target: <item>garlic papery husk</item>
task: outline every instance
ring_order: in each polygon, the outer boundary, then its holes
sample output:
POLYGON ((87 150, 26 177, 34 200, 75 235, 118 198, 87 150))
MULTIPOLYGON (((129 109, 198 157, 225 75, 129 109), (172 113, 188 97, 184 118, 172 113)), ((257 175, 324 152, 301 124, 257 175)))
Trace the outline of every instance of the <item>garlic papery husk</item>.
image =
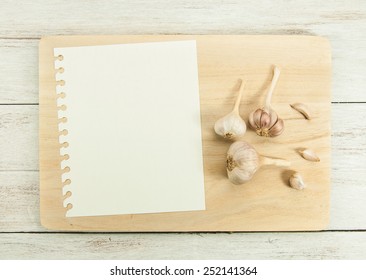
POLYGON ((311 118, 310 110, 308 106, 302 103, 293 103, 295 104, 290 104, 291 107, 295 110, 301 113, 306 119, 310 120, 311 118))
POLYGON ((289 180, 290 186, 295 189, 300 190, 304 189, 306 186, 301 175, 297 172, 292 175, 291 176, 289 180))
POLYGON ((244 135, 246 131, 246 124, 242 118, 240 117, 239 110, 240 103, 245 83, 242 79, 241 84, 238 97, 237 97, 233 111, 225 116, 216 121, 214 128, 215 132, 226 139, 234 139, 244 135))
POLYGON ((227 153, 226 165, 228 177, 231 182, 238 185, 243 184, 249 181, 260 167, 264 165, 273 165, 287 167, 291 164, 286 160, 267 157, 258 154, 254 147, 248 143, 243 141, 235 141, 230 147, 227 153))
POLYGON ((284 124, 283 120, 279 118, 277 114, 271 107, 271 100, 274 90, 279 78, 280 74, 280 69, 276 66, 274 69, 273 79, 272 80, 271 85, 266 97, 265 105, 263 109, 258 109, 253 112, 249 115, 249 122, 250 126, 254 129, 259 136, 272 137, 278 136, 283 132, 284 128, 284 124))

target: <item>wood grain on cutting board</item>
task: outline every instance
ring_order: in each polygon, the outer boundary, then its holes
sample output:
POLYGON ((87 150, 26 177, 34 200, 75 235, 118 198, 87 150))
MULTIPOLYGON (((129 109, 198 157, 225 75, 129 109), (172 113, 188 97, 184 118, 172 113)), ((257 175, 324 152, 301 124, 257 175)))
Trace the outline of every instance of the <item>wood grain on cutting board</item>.
POLYGON ((326 229, 329 217, 330 165, 330 115, 331 59, 329 42, 323 38, 308 36, 277 36, 165 35, 138 36, 97 36, 47 37, 40 41, 40 154, 41 221, 44 226, 51 229, 97 231, 240 231, 317 230, 326 229), (192 39, 197 40, 201 111, 203 153, 205 178, 206 210, 189 212, 66 218, 63 204, 57 122, 57 113, 53 59, 53 47, 175 40, 185 40, 192 39), (234 103, 238 88, 238 78, 248 80, 240 109, 241 116, 247 121, 249 112, 261 106, 272 75, 273 65, 278 65, 282 71, 273 99, 273 107, 285 122, 285 132, 277 138, 262 138, 249 129, 241 139, 252 143, 260 154, 289 159, 293 165, 289 168, 265 167, 259 170, 250 183, 240 186, 234 186, 226 178, 225 162, 226 152, 231 143, 217 137, 212 129, 216 120, 230 111, 234 103), (308 188, 302 191, 297 191, 288 187, 288 178, 293 171, 299 171, 303 176, 308 188), (306 121, 302 115, 290 108, 289 103, 302 102, 308 104, 312 110, 313 118, 306 121), (301 158, 297 150, 308 146, 316 151, 321 159, 320 163, 308 162, 301 158))

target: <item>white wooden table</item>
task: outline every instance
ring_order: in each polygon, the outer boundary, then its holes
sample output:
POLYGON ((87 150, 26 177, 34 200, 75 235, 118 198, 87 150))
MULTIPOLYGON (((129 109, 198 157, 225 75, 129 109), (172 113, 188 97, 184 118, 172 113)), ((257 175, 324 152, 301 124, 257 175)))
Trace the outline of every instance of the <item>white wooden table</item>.
POLYGON ((359 0, 339 1, 268 1, 224 1, 220 0, 208 1, 84 1, 20 1, 0 0, 0 259, 233 259, 364 259, 366 255, 366 41, 366 1, 359 0), (179 234, 67 233, 46 231, 39 223, 38 125, 38 46, 39 38, 46 35, 69 35, 74 34, 287 34, 318 35, 328 37, 333 47, 332 164, 331 222, 328 230, 322 232, 209 234, 205 233, 179 234))

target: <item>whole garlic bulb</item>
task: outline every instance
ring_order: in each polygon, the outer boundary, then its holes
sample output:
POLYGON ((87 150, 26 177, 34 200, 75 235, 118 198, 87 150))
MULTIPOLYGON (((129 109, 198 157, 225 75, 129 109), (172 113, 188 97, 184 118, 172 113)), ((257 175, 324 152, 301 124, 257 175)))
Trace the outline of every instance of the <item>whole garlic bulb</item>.
POLYGON ((280 69, 277 67, 274 68, 274 73, 270 88, 267 94, 264 109, 258 109, 253 112, 249 115, 249 122, 250 126, 254 129, 259 136, 272 137, 278 136, 283 132, 284 128, 284 124, 283 120, 279 118, 275 111, 271 107, 271 100, 273 92, 279 78, 280 73, 280 69))
POLYGON ((290 165, 290 162, 282 159, 277 159, 263 156, 258 154, 254 147, 246 142, 242 141, 235 141, 230 147, 227 153, 226 165, 228 177, 230 181, 234 184, 243 184, 249 181, 260 167, 264 165, 273 165, 286 167, 290 165))
POLYGON ((216 121, 214 127, 215 133, 227 139, 234 139, 245 134, 246 130, 246 124, 244 120, 240 117, 239 110, 240 103, 245 83, 242 79, 239 94, 236 100, 234 108, 232 112, 228 114, 216 121))
POLYGON ((274 137, 279 135, 283 132, 284 128, 284 124, 283 120, 278 118, 276 112, 270 109, 267 111, 264 109, 257 109, 256 111, 252 112, 249 116, 249 123, 253 129, 255 129, 256 133, 260 136, 270 137, 274 137))

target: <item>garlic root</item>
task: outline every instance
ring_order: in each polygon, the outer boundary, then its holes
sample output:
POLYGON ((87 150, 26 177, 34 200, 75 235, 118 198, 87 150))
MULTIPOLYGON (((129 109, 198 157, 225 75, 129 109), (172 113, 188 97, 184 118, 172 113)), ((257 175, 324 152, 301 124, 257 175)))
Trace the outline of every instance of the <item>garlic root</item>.
POLYGON ((267 157, 258 154, 254 147, 252 147, 249 143, 242 141, 235 141, 230 147, 227 153, 226 165, 228 178, 232 183, 237 185, 246 183, 251 179, 259 168, 264 165, 289 166, 291 163, 285 160, 267 157))
POLYGON ((241 83, 239 93, 237 98, 232 112, 223 117, 216 121, 214 127, 215 133, 227 139, 232 139, 236 138, 245 134, 246 130, 246 124, 244 120, 240 116, 239 112, 239 108, 243 92, 244 91, 245 81, 241 79, 241 83))

